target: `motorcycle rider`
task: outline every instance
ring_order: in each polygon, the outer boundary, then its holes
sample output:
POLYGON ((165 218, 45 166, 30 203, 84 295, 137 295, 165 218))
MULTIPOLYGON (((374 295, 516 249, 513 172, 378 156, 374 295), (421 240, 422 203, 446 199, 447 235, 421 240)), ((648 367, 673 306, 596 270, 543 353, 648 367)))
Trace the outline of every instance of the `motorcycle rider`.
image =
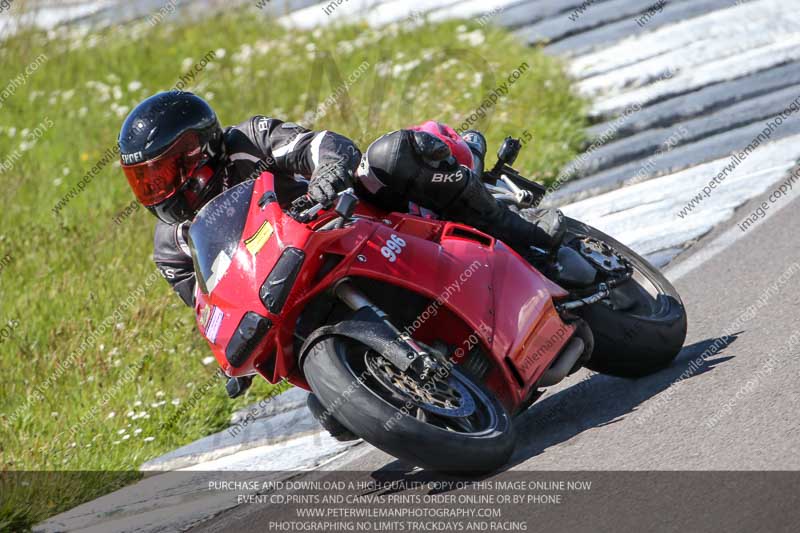
POLYGON ((447 143, 424 131, 399 130, 385 135, 369 146, 365 157, 347 137, 328 131, 310 131, 294 123, 257 115, 235 126, 222 129, 213 110, 203 99, 189 92, 171 91, 154 94, 135 107, 124 121, 118 139, 122 168, 137 199, 159 219, 155 231, 153 259, 163 276, 188 306, 193 304, 195 276, 187 240, 190 221, 201 207, 225 189, 269 171, 276 175, 276 192, 283 207, 305 192, 313 200, 329 207, 340 191, 355 185, 359 194, 388 209, 406 210, 409 200, 434 211, 445 218, 471 225, 492 235, 523 253, 532 245, 548 250, 557 247, 563 234, 560 211, 543 209, 534 223, 527 221, 491 197, 480 178, 487 145, 482 135, 474 130, 463 134, 473 158, 471 168, 459 166, 455 156, 465 149, 453 129, 438 125, 448 137, 447 143))

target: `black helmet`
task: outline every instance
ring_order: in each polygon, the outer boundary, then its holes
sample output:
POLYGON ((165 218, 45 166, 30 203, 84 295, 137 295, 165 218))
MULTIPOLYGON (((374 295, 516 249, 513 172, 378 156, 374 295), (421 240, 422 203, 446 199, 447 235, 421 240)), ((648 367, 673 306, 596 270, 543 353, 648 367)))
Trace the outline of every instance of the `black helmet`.
POLYGON ((220 192, 222 183, 218 173, 223 154, 222 129, 214 112, 204 100, 192 93, 175 91, 154 94, 134 108, 123 123, 118 140, 123 170, 138 200, 162 221, 173 224, 190 219, 202 205, 220 192))

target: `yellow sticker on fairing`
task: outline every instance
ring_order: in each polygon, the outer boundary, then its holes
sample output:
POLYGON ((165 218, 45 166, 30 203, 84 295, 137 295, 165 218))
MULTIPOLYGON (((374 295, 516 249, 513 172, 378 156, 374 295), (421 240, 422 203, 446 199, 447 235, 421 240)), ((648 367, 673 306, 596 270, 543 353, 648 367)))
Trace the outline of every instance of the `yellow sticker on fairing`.
POLYGON ((256 255, 265 245, 273 234, 273 226, 266 220, 257 231, 252 236, 245 240, 245 246, 252 255, 256 255))

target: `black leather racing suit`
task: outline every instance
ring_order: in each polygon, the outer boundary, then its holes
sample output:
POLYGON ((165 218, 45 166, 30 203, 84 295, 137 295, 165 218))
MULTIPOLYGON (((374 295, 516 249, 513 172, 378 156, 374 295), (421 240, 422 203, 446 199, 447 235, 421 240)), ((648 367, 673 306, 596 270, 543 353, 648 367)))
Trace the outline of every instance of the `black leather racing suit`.
MULTIPOLYGON (((361 159, 361 153, 353 142, 345 137, 329 131, 310 131, 296 124, 262 116, 255 116, 236 126, 225 128, 224 139, 227 163, 217 171, 223 173, 223 187, 227 188, 247 180, 256 178, 262 171, 269 171, 275 174, 279 198, 293 199, 306 191, 311 174, 319 165, 341 164, 354 173, 361 159)), ((154 261, 164 277, 187 305, 193 305, 195 275, 188 245, 189 222, 173 226, 160 221, 156 225, 154 243, 154 261)))

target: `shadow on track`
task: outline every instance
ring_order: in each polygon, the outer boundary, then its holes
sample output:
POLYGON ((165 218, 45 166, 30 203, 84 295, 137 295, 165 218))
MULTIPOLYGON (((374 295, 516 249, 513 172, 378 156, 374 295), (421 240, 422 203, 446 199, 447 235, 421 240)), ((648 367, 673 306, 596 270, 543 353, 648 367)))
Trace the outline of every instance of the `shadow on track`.
POLYGON ((739 334, 733 334, 726 339, 712 338, 684 347, 672 365, 652 375, 636 379, 627 379, 593 373, 570 387, 540 401, 516 418, 517 447, 507 469, 538 455, 550 447, 567 441, 588 429, 619 422, 627 415, 641 417, 643 427, 649 416, 658 417, 658 410, 637 412, 639 405, 666 390, 678 381, 691 379, 710 371, 718 365, 732 359, 733 355, 720 357, 737 338, 739 334), (698 366, 690 365, 715 343, 722 348, 698 366))
MULTIPOLYGON (((515 418, 515 427, 517 435, 517 446, 510 462, 501 471, 508 470, 540 454, 550 447, 567 441, 588 429, 618 422, 628 415, 640 411, 636 408, 647 400, 663 392, 680 380, 693 378, 710 371, 718 365, 732 359, 733 355, 721 357, 742 332, 723 338, 712 338, 684 347, 672 365, 652 375, 636 379, 620 378, 593 373, 569 387, 543 399, 515 418), (720 348, 699 366, 692 366, 691 362, 699 358, 707 349, 715 344, 720 348)), ((409 481, 453 480, 459 477, 412 469, 405 463, 396 460, 371 474, 376 480, 385 481, 403 479, 409 481)), ((633 416, 659 416, 657 410, 647 415, 645 411, 633 416)))

